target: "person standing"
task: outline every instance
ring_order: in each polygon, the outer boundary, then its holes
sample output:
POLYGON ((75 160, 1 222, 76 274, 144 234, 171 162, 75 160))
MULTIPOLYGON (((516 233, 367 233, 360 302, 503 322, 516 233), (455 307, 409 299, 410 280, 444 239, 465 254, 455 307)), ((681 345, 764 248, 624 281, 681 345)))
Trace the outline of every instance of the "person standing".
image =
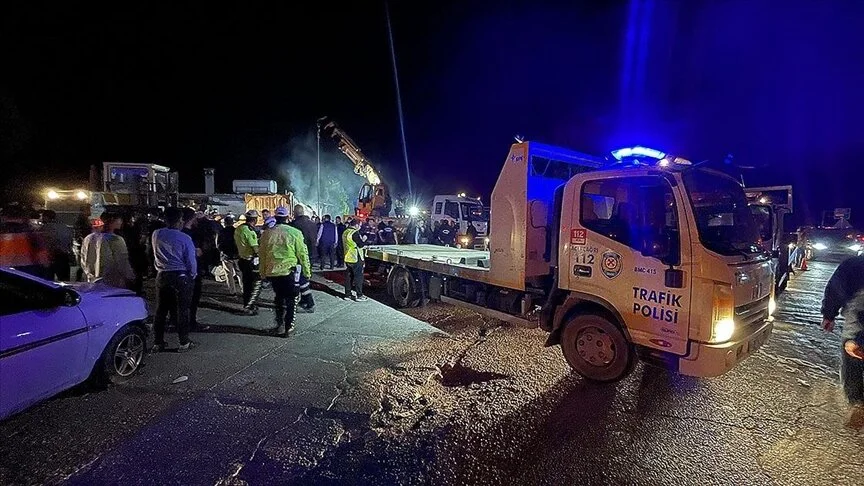
POLYGON ((222 221, 224 226, 219 232, 217 236, 217 247, 220 253, 222 265, 226 273, 228 289, 231 294, 236 296, 241 295, 242 283, 239 279, 241 274, 239 269, 238 262, 239 257, 237 245, 234 238, 236 230, 234 226, 234 218, 230 216, 225 216, 222 221))
POLYGON ((165 210, 165 218, 167 227, 155 230, 152 235, 152 247, 154 251, 154 264, 157 271, 156 283, 157 289, 157 307, 154 322, 154 353, 165 349, 164 333, 168 314, 176 324, 180 345, 178 350, 182 352, 197 346, 189 339, 191 302, 195 277, 198 271, 196 257, 196 251, 192 238, 180 230, 184 225, 181 209, 171 207, 165 210))
POLYGON ((325 262, 329 261, 329 267, 332 271, 334 267, 334 251, 337 245, 338 235, 338 230, 336 225, 331 220, 331 215, 324 215, 322 223, 318 226, 317 240, 317 244, 320 261, 320 269, 324 270, 325 266, 325 262))
POLYGON ((72 229, 66 225, 56 220, 56 212, 52 210, 47 210, 42 212, 42 230, 43 240, 49 255, 50 267, 52 278, 59 281, 68 282, 71 278, 71 256, 73 240, 73 236, 72 229))
POLYGON ((378 240, 379 244, 386 245, 394 245, 398 244, 397 234, 393 226, 393 221, 389 221, 385 224, 382 220, 381 224, 381 228, 378 233, 378 240))
POLYGON ((454 246, 456 234, 455 230, 451 225, 448 219, 441 220, 441 222, 433 237, 434 244, 442 246, 454 246))
MULTIPOLYGON (((305 211, 303 205, 296 205, 294 208, 294 219, 290 225, 301 231, 304 236, 304 241, 307 247, 307 253, 312 256, 315 252, 318 229, 317 225, 309 216, 305 215, 305 211)), ((309 279, 306 276, 300 275, 300 295, 299 312, 313 313, 315 304, 310 285, 309 279)))
POLYGON ((234 234, 235 243, 237 247, 239 259, 238 264, 242 277, 243 295, 242 299, 245 311, 252 316, 257 314, 256 302, 261 286, 260 278, 258 270, 258 253, 259 247, 257 234, 255 228, 259 213, 253 209, 245 213, 245 222, 237 228, 234 234))
POLYGON ((363 295, 364 273, 364 257, 362 248, 366 245, 367 236, 360 232, 360 224, 359 220, 355 219, 350 222, 343 235, 343 245, 345 249, 345 253, 344 258, 346 266, 345 275, 345 299, 352 299, 356 301, 365 301, 369 299, 363 295), (352 288, 356 295, 352 297, 352 288))
POLYGON ((337 216, 336 215, 335 222, 337 230, 337 235, 336 242, 337 240, 336 253, 336 262, 338 267, 340 268, 344 266, 344 246, 342 241, 342 237, 346 229, 346 225, 342 222, 341 217, 337 216))
POLYGON ((81 249, 82 259, 81 265, 88 282, 100 281, 114 287, 130 289, 134 286, 135 275, 130 262, 127 247, 123 238, 115 233, 122 228, 123 220, 119 214, 107 212, 103 212, 99 219, 103 222, 102 231, 92 233, 83 240, 81 249))
POLYGON ((822 327, 827 332, 832 332, 835 326, 834 320, 842 309, 845 322, 841 338, 841 379, 850 410, 846 425, 851 428, 864 428, 864 256, 856 256, 848 259, 839 265, 826 286, 821 311, 823 318, 822 327))
POLYGON ((311 275, 311 268, 306 245, 301 231, 287 224, 288 210, 284 207, 278 207, 275 211, 276 224, 263 232, 259 247, 261 276, 270 281, 275 294, 274 316, 275 320, 274 334, 280 337, 286 337, 294 328, 298 290, 299 276, 303 275, 308 279, 311 275))

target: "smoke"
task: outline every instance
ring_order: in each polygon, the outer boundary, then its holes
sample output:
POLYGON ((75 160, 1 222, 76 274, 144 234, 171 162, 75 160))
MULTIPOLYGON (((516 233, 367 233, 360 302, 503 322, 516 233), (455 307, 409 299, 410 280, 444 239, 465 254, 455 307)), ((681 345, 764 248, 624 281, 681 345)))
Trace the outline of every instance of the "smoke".
MULTIPOLYGON (((351 161, 335 148, 331 139, 322 136, 320 159, 320 201, 322 208, 322 214, 340 215, 353 214, 359 191, 365 180, 354 173, 351 161)), ((319 201, 316 133, 310 132, 305 135, 292 138, 289 142, 284 145, 274 164, 280 176, 299 203, 305 204, 316 209, 319 201)))

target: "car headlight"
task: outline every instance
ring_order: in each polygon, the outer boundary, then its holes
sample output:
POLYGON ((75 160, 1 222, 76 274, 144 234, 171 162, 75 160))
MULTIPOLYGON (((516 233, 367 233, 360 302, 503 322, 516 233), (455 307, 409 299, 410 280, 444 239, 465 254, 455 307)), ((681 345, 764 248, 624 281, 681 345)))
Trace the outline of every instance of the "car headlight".
POLYGON ((775 299, 773 295, 769 298, 768 308, 768 312, 769 316, 772 316, 776 310, 777 309, 777 305, 775 299))
POLYGON ((731 286, 729 285, 716 284, 713 289, 712 322, 712 328, 710 342, 715 343, 722 343, 728 341, 733 336, 735 328, 734 318, 734 299, 731 286))
POLYGON ((854 244, 848 247, 851 251, 859 252, 862 248, 862 245, 858 244, 854 244))
POLYGON ((813 244, 812 247, 817 250, 823 250, 827 249, 827 245, 824 245, 826 244, 819 242, 817 242, 813 244))

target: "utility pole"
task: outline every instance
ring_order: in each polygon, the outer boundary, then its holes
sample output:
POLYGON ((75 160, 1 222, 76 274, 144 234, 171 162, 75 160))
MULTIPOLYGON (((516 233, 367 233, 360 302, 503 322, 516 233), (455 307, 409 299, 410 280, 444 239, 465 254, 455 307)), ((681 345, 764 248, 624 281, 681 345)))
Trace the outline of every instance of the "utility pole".
POLYGON ((321 212, 321 173, 320 150, 321 122, 324 118, 319 118, 316 123, 317 153, 317 213, 320 218, 321 212))
POLYGON ((409 196, 413 196, 409 164, 407 151, 401 95, 399 82, 397 68, 394 44, 392 29, 389 10, 389 2, 385 1, 385 8, 391 56, 395 86, 397 98, 397 104, 400 128, 403 155, 406 169, 406 173, 409 196))

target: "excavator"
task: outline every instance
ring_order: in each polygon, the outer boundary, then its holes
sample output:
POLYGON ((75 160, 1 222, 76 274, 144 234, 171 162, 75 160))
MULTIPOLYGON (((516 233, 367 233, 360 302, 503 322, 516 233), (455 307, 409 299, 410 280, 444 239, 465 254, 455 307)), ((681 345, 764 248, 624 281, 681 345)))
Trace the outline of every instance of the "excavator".
POLYGON ((375 169, 359 147, 342 128, 333 121, 324 117, 318 120, 319 137, 322 132, 336 141, 337 147, 353 164, 354 172, 366 180, 360 190, 354 215, 366 220, 369 216, 378 217, 388 217, 391 210, 392 200, 388 188, 381 180, 375 169))

